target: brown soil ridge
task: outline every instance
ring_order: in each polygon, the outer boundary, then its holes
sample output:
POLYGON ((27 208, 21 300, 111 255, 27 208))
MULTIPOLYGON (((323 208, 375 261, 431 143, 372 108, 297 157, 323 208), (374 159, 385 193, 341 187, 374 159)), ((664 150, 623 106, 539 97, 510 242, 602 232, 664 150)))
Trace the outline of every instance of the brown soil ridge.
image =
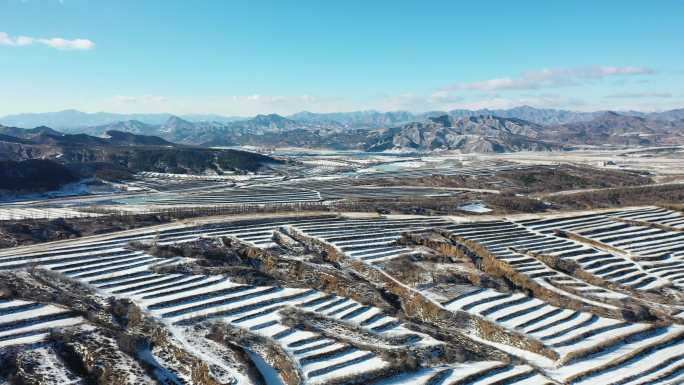
POLYGON ((310 249, 317 250, 327 260, 338 263, 342 266, 351 269, 369 282, 397 297, 401 303, 402 311, 407 317, 422 323, 431 323, 452 333, 467 350, 488 358, 493 359, 510 361, 510 355, 490 346, 484 345, 470 338, 463 330, 471 330, 477 337, 494 342, 504 342, 515 347, 537 353, 554 360, 559 358, 558 354, 539 341, 514 331, 510 331, 490 321, 463 311, 449 311, 437 303, 394 279, 381 270, 362 261, 350 258, 333 246, 315 238, 305 235, 292 227, 288 226, 285 231, 293 238, 307 245, 310 249))

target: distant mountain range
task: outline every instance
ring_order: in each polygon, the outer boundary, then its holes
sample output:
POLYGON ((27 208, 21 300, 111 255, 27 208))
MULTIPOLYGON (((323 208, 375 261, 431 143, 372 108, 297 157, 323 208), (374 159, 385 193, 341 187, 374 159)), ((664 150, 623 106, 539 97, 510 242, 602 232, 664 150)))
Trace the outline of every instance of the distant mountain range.
POLYGON ((334 133, 349 131, 350 129, 341 124, 333 122, 321 123, 298 122, 276 114, 258 115, 251 119, 221 123, 222 122, 208 121, 192 122, 173 115, 161 124, 150 124, 135 120, 117 122, 99 126, 81 128, 73 131, 86 133, 90 135, 101 136, 105 133, 112 130, 132 133, 140 135, 156 135, 176 143, 200 145, 227 146, 243 144, 254 144, 259 145, 262 140, 268 141, 267 137, 297 131, 315 132, 325 136, 334 133))
MULTIPOLYGON (((97 138, 124 140, 123 133, 133 134, 127 139, 147 137, 185 145, 212 147, 247 145, 269 147, 294 147, 376 151, 427 151, 450 150, 472 152, 551 151, 578 145, 657 145, 684 144, 684 109, 657 113, 577 112, 520 107, 507 110, 483 110, 479 111, 457 110, 447 113, 437 112, 415 115, 405 112, 364 112, 319 114, 304 112, 287 117, 275 114, 259 115, 253 118, 228 121, 193 121, 170 115, 162 123, 147 123, 140 120, 129 120, 65 130, 70 135, 63 135, 51 128, 40 126, 22 131, 18 128, 0 130, 0 134, 23 140, 27 139, 56 140, 66 138, 70 141, 88 140, 95 144, 97 138), (111 132, 118 133, 116 138, 111 138, 111 132)), ((160 146, 165 143, 148 143, 160 146)))
MULTIPOLYGON (((324 113, 301 112, 284 117, 297 124, 323 127, 338 126, 354 129, 369 129, 395 127, 406 123, 426 121, 431 117, 446 115, 457 117, 468 117, 488 115, 525 120, 533 123, 545 125, 574 123, 593 119, 606 111, 582 112, 554 109, 543 109, 525 106, 508 109, 496 109, 437 111, 416 114, 404 111, 393 111, 389 112, 367 111, 324 113)), ((30 113, 10 115, 0 118, 1 125, 27 128, 47 126, 67 132, 72 132, 86 127, 103 126, 124 121, 135 121, 150 125, 162 125, 175 115, 166 113, 158 114, 120 114, 103 112, 87 113, 75 110, 43 113, 30 113)), ((229 117, 213 114, 178 115, 182 120, 194 123, 202 122, 206 123, 221 124, 249 120, 249 117, 229 117)), ((620 112, 620 114, 655 120, 684 120, 684 108, 669 111, 652 113, 633 111, 620 112)))
MULTIPOLYGON (((0 125, 28 128, 42 126, 48 126, 65 131, 72 131, 80 128, 104 125, 122 121, 137 121, 148 124, 162 124, 174 115, 167 113, 151 114, 122 114, 103 112, 87 113, 76 110, 64 110, 64 111, 40 113, 28 113, 9 115, 0 118, 0 125)), ((229 117, 211 114, 194 114, 190 115, 184 115, 181 117, 193 121, 206 121, 227 122, 244 119, 245 118, 229 117)))

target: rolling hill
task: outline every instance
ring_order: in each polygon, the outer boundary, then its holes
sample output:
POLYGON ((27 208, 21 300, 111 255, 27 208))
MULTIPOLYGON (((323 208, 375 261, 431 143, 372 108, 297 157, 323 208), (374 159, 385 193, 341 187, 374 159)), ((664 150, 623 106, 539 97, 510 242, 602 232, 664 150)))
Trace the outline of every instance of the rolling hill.
MULTIPOLYGON (((0 161, 15 162, 26 162, 32 160, 48 161, 86 171, 84 176, 90 176, 88 170, 95 172, 105 169, 116 170, 118 175, 146 171, 188 174, 236 172, 237 173, 254 172, 282 161, 267 156, 243 151, 223 149, 212 149, 193 146, 175 144, 158 137, 111 130, 101 137, 84 134, 62 134, 46 127, 27 129, 0 126, 0 161), (1 133, 12 133, 18 136, 13 136, 1 133), (88 167, 96 163, 98 167, 88 167)), ((44 164, 25 163, 27 170, 44 164)))

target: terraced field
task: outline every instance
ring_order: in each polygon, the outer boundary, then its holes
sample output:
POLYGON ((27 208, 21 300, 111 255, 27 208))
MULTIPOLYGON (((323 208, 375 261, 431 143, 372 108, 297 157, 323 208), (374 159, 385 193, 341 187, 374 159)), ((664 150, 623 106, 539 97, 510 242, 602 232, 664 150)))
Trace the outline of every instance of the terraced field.
MULTIPOLYGON (((207 363, 211 374, 225 383, 259 383, 227 354, 228 346, 240 346, 254 369, 270 383, 347 384, 676 384, 684 382, 684 294, 681 290, 683 241, 678 226, 684 218, 677 212, 651 207, 626 210, 519 220, 456 221, 450 217, 282 216, 236 220, 208 219, 33 246, 7 249, 0 252, 0 270, 7 272, 46 268, 92 289, 101 296, 129 300, 169 331, 172 340, 189 354, 207 363), (240 257, 212 259, 182 252, 182 246, 217 240, 240 257), (408 281, 404 275, 396 276, 396 262, 424 271, 408 281), (345 279, 357 279, 358 285, 340 286, 345 279), (405 241, 407 236, 426 241, 420 245, 405 241), (152 252, 168 246, 172 252, 152 252)), ((21 347, 31 356, 54 361, 53 347, 46 339, 54 329, 77 330, 92 322, 67 306, 35 302, 4 293, 0 301, 0 351, 21 347)), ((156 352, 135 355, 134 362, 153 367, 151 378, 168 383, 205 383, 180 374, 177 362, 156 352)))
POLYGON ((39 303, 20 300, 14 300, 7 298, 0 298, 0 348, 18 344, 31 344, 44 340, 51 329, 71 326, 83 323, 84 319, 80 317, 73 312, 63 308, 56 306, 39 303))
POLYGON ((509 162, 493 162, 484 161, 482 162, 477 162, 471 165, 455 167, 453 166, 431 167, 427 166, 413 169, 412 168, 395 170, 396 169, 382 170, 373 173, 369 172, 360 174, 358 178, 365 179, 370 179, 374 180, 385 177, 406 178, 417 178, 435 175, 453 176, 457 175, 468 176, 493 176, 499 172, 517 170, 524 170, 533 167, 540 167, 537 165, 525 165, 509 162))
POLYGON ((571 257, 591 273, 631 287, 648 289, 671 283, 680 287, 684 282, 684 258, 684 233, 680 232, 684 225, 684 218, 680 213, 658 208, 647 208, 586 216, 576 218, 563 218, 555 220, 525 222, 524 225, 532 229, 546 233, 558 230, 569 232, 587 240, 587 244, 594 244, 593 252, 576 253, 571 257))
MULTIPOLYGON (((508 163, 485 163, 470 167, 444 167, 438 168, 422 167, 418 169, 405 169, 372 172, 347 175, 340 169, 341 161, 317 160, 312 163, 329 171, 338 171, 326 177, 319 178, 314 175, 324 174, 318 171, 312 174, 311 170, 287 180, 280 180, 270 177, 257 178, 252 176, 243 179, 250 182, 247 185, 227 188, 215 188, 210 192, 163 194, 147 197, 116 200, 117 204, 140 204, 172 206, 199 205, 281 204, 325 201, 347 199, 368 199, 413 197, 457 196, 463 192, 453 189, 409 187, 389 187, 373 186, 372 182, 379 177, 412 178, 428 176, 438 173, 442 175, 485 176, 492 176, 501 171, 519 170, 534 166, 525 166, 508 163), (352 180, 369 180, 370 185, 361 187, 352 180)), ((231 177, 206 177, 206 180, 241 180, 231 177)), ((159 179, 164 175, 145 173, 145 178, 159 179)), ((205 181, 204 177, 198 177, 198 181, 205 181)), ((189 181, 195 180, 188 176, 189 181)))
POLYGON ((215 190, 209 193, 166 194, 157 196, 117 200, 116 203, 123 204, 130 202, 137 204, 173 206, 202 206, 225 205, 245 205, 278 204, 309 202, 317 202, 321 200, 320 194, 316 191, 301 189, 286 189, 275 187, 262 186, 264 187, 253 187, 239 188, 215 190))
POLYGON ((144 214, 166 212, 176 209, 206 208, 217 207, 256 211, 267 207, 272 209, 287 208, 301 210, 304 205, 310 209, 312 204, 324 209, 332 203, 362 200, 386 200, 424 198, 437 199, 444 197, 458 198, 466 193, 494 194, 508 187, 507 183, 496 179, 495 175, 500 172, 550 166, 524 165, 508 162, 477 161, 467 165, 450 162, 437 166, 432 162, 418 162, 421 167, 402 167, 396 166, 413 162, 399 160, 375 164, 368 164, 342 160, 315 159, 305 164, 288 166, 272 174, 228 175, 194 175, 145 172, 137 174, 133 180, 111 184, 112 191, 81 196, 65 197, 48 201, 43 200, 35 201, 27 197, 20 203, 0 205, 0 221, 31 219, 71 218, 90 216, 95 212, 99 213, 144 214), (377 183, 378 178, 413 178, 428 177, 436 174, 447 176, 462 176, 487 179, 489 186, 485 189, 450 188, 418 186, 401 186, 387 187, 377 183))
POLYGON ((161 192, 178 190, 199 189, 205 190, 216 188, 223 188, 234 184, 234 180, 225 178, 206 176, 194 176, 188 175, 181 177, 173 177, 172 175, 156 173, 150 173, 144 172, 135 175, 135 179, 126 183, 126 187, 132 191, 157 192, 161 192))
POLYGON ((640 376, 645 372, 654 371, 659 367, 648 362, 658 362, 664 357, 672 358, 662 369, 675 369, 684 362, 681 345, 684 340, 684 325, 674 325, 658 327, 647 323, 631 323, 599 316, 586 312, 576 311, 553 306, 541 300, 520 293, 512 294, 501 293, 490 289, 477 289, 442 303, 446 308, 452 310, 462 310, 488 318, 506 328, 518 331, 539 340, 547 347, 557 352, 561 362, 567 362, 566 365, 549 369, 550 375, 558 380, 575 383, 602 383, 596 381, 612 381, 617 378, 626 379, 633 375, 640 376), (625 369, 621 361, 631 363, 625 369), (638 356, 638 363, 636 359, 629 360, 633 356, 638 356))
POLYGON ((363 220, 338 220, 332 223, 316 224, 300 224, 294 223, 289 225, 302 233, 321 240, 334 246, 350 257, 371 263, 384 261, 404 255, 414 253, 413 249, 396 245, 396 241, 401 237, 402 232, 428 232, 431 228, 448 225, 448 221, 438 218, 412 218, 410 219, 401 219, 379 220, 375 219, 363 220))
POLYGON ((414 346, 429 347, 439 344, 439 342, 403 328, 397 319, 384 315, 380 309, 364 306, 350 299, 322 293, 314 290, 236 285, 224 277, 214 279, 175 285, 173 290, 157 290, 148 287, 139 294, 134 291, 130 294, 154 314, 176 327, 189 327, 205 320, 221 320, 272 339, 281 345, 297 366, 301 368, 307 383, 322 383, 346 376, 350 371, 355 373, 382 370, 388 364, 374 352, 360 349, 341 340, 324 336, 316 332, 294 329, 282 323, 278 310, 285 306, 297 306, 324 316, 350 323, 378 336, 379 341, 388 336, 397 339, 404 339, 414 346), (198 287, 187 291, 183 289, 198 287))
POLYGON ((43 219, 66 218, 78 218, 85 217, 96 216, 99 214, 87 213, 76 210, 64 208, 41 208, 25 207, 10 205, 0 205, 0 221, 15 221, 29 219, 43 219))
MULTIPOLYGON (((608 257, 598 250, 568 239, 554 236, 529 229, 518 224, 506 221, 495 221, 486 223, 455 225, 447 227, 448 230, 464 239, 477 242, 482 245, 498 259, 508 265, 511 269, 528 277, 547 289, 581 301, 589 305, 604 307, 611 306, 587 299, 594 297, 600 299, 620 299, 626 296, 583 281, 557 270, 530 254, 535 253, 552 256, 561 259, 570 259, 578 262, 587 268, 592 268, 589 264, 593 261, 608 257)), ((648 289, 656 288, 667 283, 638 270, 635 263, 623 260, 639 272, 637 281, 632 281, 632 287, 648 289)), ((602 278, 619 283, 623 277, 601 270, 602 278)))

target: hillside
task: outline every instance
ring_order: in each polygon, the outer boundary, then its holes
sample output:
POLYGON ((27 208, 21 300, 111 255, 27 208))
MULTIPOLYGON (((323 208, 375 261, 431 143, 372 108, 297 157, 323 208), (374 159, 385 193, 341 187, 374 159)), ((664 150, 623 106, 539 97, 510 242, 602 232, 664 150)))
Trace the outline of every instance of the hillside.
POLYGON ((645 115, 646 118, 654 120, 674 121, 679 120, 684 120, 684 108, 679 108, 681 109, 676 109, 667 111, 650 113, 645 115))
POLYGON ((30 129, 26 130, 13 128, 5 130, 18 136, 0 135, 0 160, 20 162, 36 159, 49 160, 83 170, 95 170, 86 172, 87 177, 97 171, 109 174, 126 175, 126 171, 134 173, 144 171, 166 172, 188 174, 235 172, 239 173, 257 171, 262 168, 281 161, 265 156, 242 151, 215 149, 178 145, 157 137, 110 130, 102 137, 83 134, 63 134, 48 128, 30 129), (96 167, 73 166, 85 164, 101 164, 96 167))
POLYGON ((641 117, 623 115, 613 112, 606 112, 587 122, 579 122, 558 126, 549 127, 545 135, 551 140, 569 143, 599 145, 605 144, 634 145, 684 144, 684 120, 654 120, 641 117))
POLYGON ((79 177, 65 166, 55 162, 47 160, 32 159, 20 162, 8 161, 0 161, 0 192, 7 191, 12 192, 31 191, 29 192, 56 190, 66 184, 78 181, 79 177))
MULTIPOLYGON (((340 215, 258 215, 248 219, 204 218, 25 247, 13 247, 0 251, 0 292, 2 296, 0 355, 0 380, 4 383, 162 384, 263 384, 265 375, 277 384, 327 385, 354 384, 507 384, 511 385, 584 384, 681 384, 684 377, 682 298, 684 267, 679 262, 683 213, 653 206, 600 212, 528 216, 525 220, 493 217, 487 220, 434 216, 357 218, 340 215), (665 240, 654 247, 652 240, 665 240)), ((49 229, 68 239, 79 229, 56 222, 49 229)))
POLYGON ((24 128, 16 127, 12 127, 0 125, 0 134, 13 137, 25 139, 30 139, 43 134, 52 135, 61 135, 61 133, 51 128, 44 126, 40 126, 33 128, 28 129, 24 128))
POLYGON ((428 123, 414 123, 384 131, 379 134, 366 144, 366 151, 384 151, 388 150, 403 151, 420 151, 453 150, 467 153, 476 152, 546 151, 561 149, 561 145, 538 140, 542 135, 542 127, 532 123, 516 119, 509 119, 490 116, 468 117, 456 119, 445 115, 434 118, 430 118, 428 123))
POLYGON ((280 161, 263 155, 237 150, 217 150, 200 148, 184 147, 171 149, 154 147, 147 147, 142 149, 120 148, 112 149, 105 152, 103 161, 119 164, 133 171, 149 171, 180 174, 199 174, 209 172, 220 174, 226 171, 242 173, 246 171, 255 172, 271 164, 281 163, 280 161))

